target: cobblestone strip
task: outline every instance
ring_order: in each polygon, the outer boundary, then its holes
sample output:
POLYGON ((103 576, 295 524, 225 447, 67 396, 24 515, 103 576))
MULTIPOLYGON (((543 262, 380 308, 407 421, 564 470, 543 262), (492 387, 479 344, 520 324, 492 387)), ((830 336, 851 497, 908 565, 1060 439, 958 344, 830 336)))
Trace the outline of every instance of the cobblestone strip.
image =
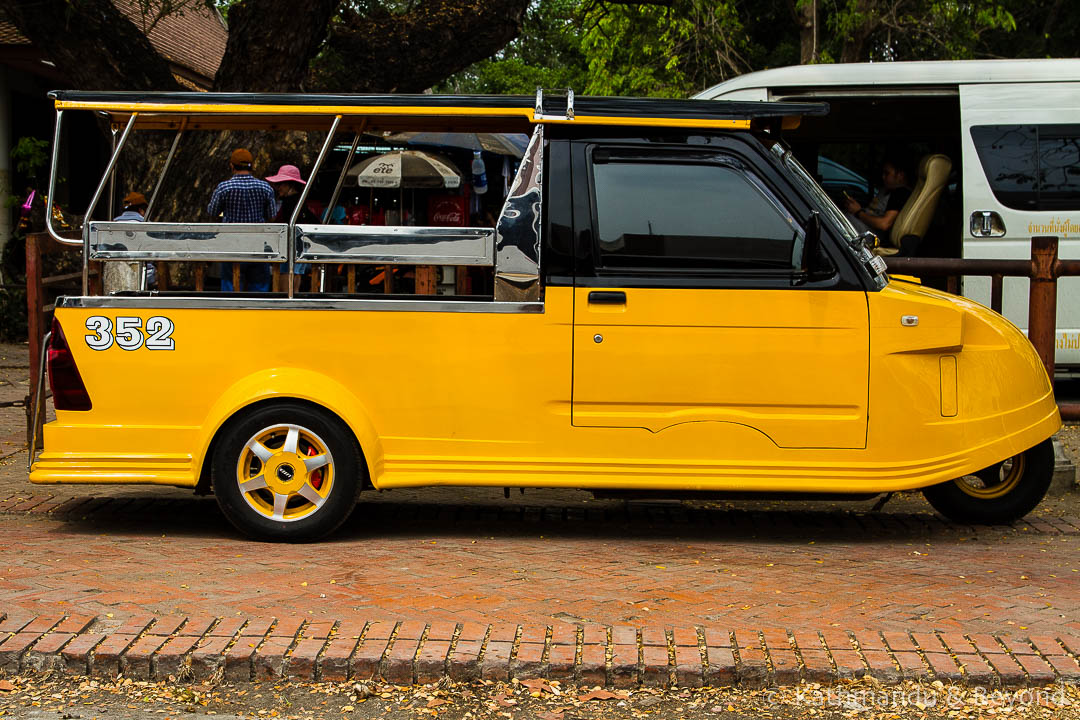
POLYGON ((559 623, 552 626, 376 620, 309 621, 299 618, 131 617, 120 625, 103 630, 96 618, 79 615, 19 617, 0 612, 0 671, 7 674, 61 671, 71 674, 151 680, 273 680, 287 677, 307 681, 383 680, 397 684, 432 683, 444 678, 497 680, 538 678, 570 680, 584 685, 618 687, 784 686, 805 682, 832 683, 869 674, 884 684, 933 679, 986 687, 1040 686, 1055 682, 1080 682, 1080 637, 1071 634, 1019 636, 947 632, 791 631, 782 628, 644 627, 559 623))

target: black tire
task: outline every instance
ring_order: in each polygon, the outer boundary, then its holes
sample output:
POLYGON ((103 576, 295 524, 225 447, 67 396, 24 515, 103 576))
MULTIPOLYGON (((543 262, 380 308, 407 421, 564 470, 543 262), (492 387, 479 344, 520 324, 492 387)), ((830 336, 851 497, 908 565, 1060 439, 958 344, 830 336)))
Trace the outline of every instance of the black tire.
POLYGON ((1052 480, 1055 462, 1052 440, 1048 439, 1018 455, 969 476, 922 489, 923 493, 931 505, 943 515, 953 521, 976 524, 1007 524, 1022 517, 1035 508, 1045 495, 1052 480))
POLYGON ((363 468, 355 442, 347 427, 335 416, 308 405, 294 402, 278 402, 258 407, 230 422, 218 437, 212 461, 214 492, 222 512, 241 532, 260 540, 301 542, 319 539, 336 530, 348 517, 356 504, 363 468), (324 463, 308 471, 309 463, 324 463), (287 447, 292 438, 292 448, 287 447))

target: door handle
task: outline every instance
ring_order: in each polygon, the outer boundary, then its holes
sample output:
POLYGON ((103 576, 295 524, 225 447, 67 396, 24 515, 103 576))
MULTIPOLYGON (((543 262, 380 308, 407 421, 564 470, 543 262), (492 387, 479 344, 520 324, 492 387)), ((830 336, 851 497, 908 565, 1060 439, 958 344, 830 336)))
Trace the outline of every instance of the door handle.
POLYGON ((591 291, 588 295, 588 304, 607 304, 611 305, 626 304, 626 294, 622 291, 591 291))
POLYGON ((970 220, 970 232, 973 237, 1000 237, 1005 235, 1006 229, 1002 218, 997 212, 991 211, 976 211, 972 213, 970 220))

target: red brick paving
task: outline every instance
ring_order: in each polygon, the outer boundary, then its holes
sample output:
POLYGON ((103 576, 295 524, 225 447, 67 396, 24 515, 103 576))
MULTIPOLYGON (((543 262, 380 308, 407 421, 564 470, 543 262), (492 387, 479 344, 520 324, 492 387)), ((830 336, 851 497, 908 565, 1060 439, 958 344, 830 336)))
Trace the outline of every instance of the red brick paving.
POLYGON ((223 522, 212 500, 96 499, 75 502, 26 495, 0 498, 0 665, 9 670, 64 668, 69 672, 144 677, 190 677, 340 679, 379 676, 395 682, 431 681, 447 673, 456 678, 555 677, 611 686, 741 684, 751 687, 872 674, 886 683, 911 678, 1011 685, 1080 678, 1077 651, 1080 646, 1080 520, 1067 516, 1035 519, 1004 528, 967 528, 921 513, 745 512, 663 504, 641 506, 606 503, 527 505, 393 502, 379 497, 361 507, 342 533, 323 543, 303 545, 264 544, 241 539, 223 522))

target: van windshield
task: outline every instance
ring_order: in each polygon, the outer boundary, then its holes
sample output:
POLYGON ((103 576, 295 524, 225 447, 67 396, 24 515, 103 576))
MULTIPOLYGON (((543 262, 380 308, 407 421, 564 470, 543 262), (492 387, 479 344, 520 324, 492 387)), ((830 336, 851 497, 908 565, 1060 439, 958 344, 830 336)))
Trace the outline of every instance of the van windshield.
POLYGON ((828 195, 806 170, 790 150, 784 147, 781 143, 777 142, 772 147, 772 152, 778 156, 799 184, 816 200, 820 210, 827 215, 836 225, 849 242, 854 242, 858 240, 859 234, 850 221, 837 207, 828 195))

